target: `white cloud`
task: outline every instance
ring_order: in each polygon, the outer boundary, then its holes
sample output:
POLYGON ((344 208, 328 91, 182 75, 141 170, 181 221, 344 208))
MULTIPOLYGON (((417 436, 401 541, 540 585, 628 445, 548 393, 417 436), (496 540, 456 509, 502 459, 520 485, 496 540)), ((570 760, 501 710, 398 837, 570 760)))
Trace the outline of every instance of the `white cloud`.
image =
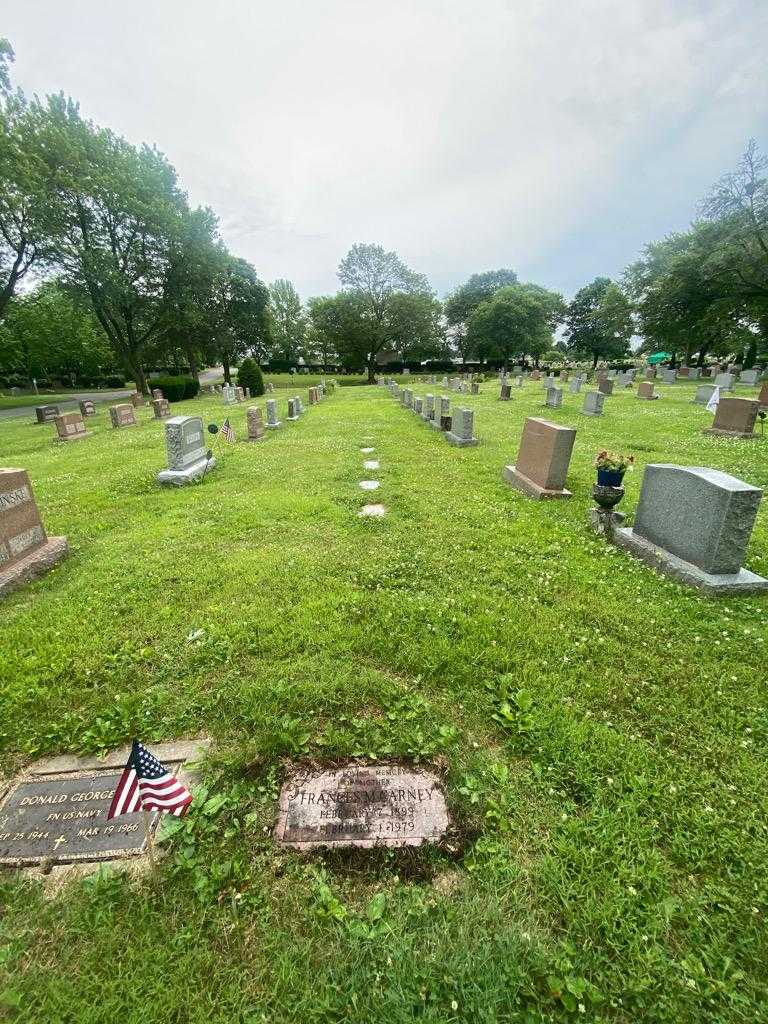
POLYGON ((765 134, 768 100, 761 62, 768 42, 768 13, 750 0, 712 0, 708 3, 653 0, 551 0, 528 6, 509 0, 470 2, 333 0, 322 3, 227 0, 217 8, 200 0, 137 1, 127 10, 95 0, 38 0, 5 14, 4 28, 17 50, 16 79, 29 91, 66 90, 81 101, 84 113, 136 140, 155 141, 174 163, 193 201, 209 204, 218 212, 229 247, 252 261, 264 278, 290 277, 304 295, 335 290, 337 262, 354 241, 381 241, 430 278, 441 293, 476 270, 507 264, 552 286, 570 289, 599 273, 617 274, 644 241, 688 221, 703 188, 736 161, 747 136, 765 134))

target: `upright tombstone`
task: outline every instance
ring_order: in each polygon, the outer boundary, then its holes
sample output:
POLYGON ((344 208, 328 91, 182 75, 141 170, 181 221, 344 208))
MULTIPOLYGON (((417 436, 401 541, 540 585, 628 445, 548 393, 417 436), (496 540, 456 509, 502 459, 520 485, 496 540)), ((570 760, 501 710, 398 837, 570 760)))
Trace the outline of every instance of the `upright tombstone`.
POLYGON ((157 478, 160 483, 179 486, 191 483, 216 466, 216 460, 211 455, 209 459, 204 443, 204 435, 202 419, 198 416, 176 416, 167 420, 165 426, 165 437, 168 462, 168 468, 158 473, 157 478))
POLYGON ((155 419, 164 419, 170 416, 170 404, 168 400, 163 397, 153 399, 152 404, 154 416, 155 419))
POLYGON ((35 407, 36 419, 37 424, 52 422, 61 414, 58 405, 44 405, 44 406, 35 407))
POLYGON ((755 369, 750 369, 748 370, 742 370, 740 374, 738 383, 743 385, 754 386, 758 383, 759 371, 755 369))
POLYGON ((645 371, 645 376, 646 380, 654 380, 657 375, 657 369, 654 367, 648 367, 645 371))
POLYGON ((523 387, 524 379, 522 375, 516 377, 516 385, 519 389, 523 387))
MULTIPOLYGON (((280 428, 282 424, 277 417, 277 401, 273 399, 269 399, 266 403, 267 417, 266 429, 276 429, 280 428)), ((310 389, 310 404, 313 404, 311 395, 312 389, 310 389)))
POLYGON ((605 395, 600 391, 586 391, 584 397, 584 402, 582 410, 582 415, 593 416, 599 416, 603 414, 603 410, 605 395))
POLYGON ((721 398, 717 405, 714 421, 712 427, 705 429, 704 433, 709 435, 722 436, 750 439, 755 437, 754 428, 759 409, 758 401, 749 399, 732 397, 730 398, 721 398))
POLYGON ((420 396, 414 396, 413 403, 413 410, 417 415, 421 416, 423 407, 423 398, 420 396))
POLYGON ((541 373, 537 370, 533 370, 530 375, 530 379, 533 381, 537 381, 541 379, 541 373))
POLYGON ((720 471, 702 467, 684 467, 667 464, 649 464, 645 471, 633 527, 615 530, 615 543, 662 572, 713 595, 768 592, 768 580, 746 570, 742 566, 762 495, 760 489, 720 471))
POLYGON ((446 396, 440 396, 439 403, 439 407, 436 412, 432 425, 436 429, 443 431, 449 431, 451 428, 451 422, 452 418, 450 410, 450 399, 446 396))
POLYGON ((559 425, 537 417, 528 417, 525 422, 516 464, 504 466, 502 476, 507 483, 526 494, 537 499, 571 497, 571 492, 565 489, 565 485, 576 433, 574 428, 559 425))
MULTIPOLYGON (((310 406, 318 404, 319 400, 319 392, 317 388, 313 386, 308 389, 308 402, 310 406)), ((270 425, 268 416, 268 421, 267 426, 271 426, 270 425)))
POLYGON ((507 401, 511 400, 511 385, 505 381, 501 383, 500 390, 499 401, 507 401))
POLYGON ((248 441, 259 441, 264 439, 266 435, 262 416, 262 412, 260 408, 255 406, 247 408, 247 431, 248 441))
POLYGON ((669 384, 674 384, 677 378, 677 373, 675 369, 668 368, 664 368, 661 372, 662 372, 662 379, 664 383, 669 384))
POLYGON ((660 397, 654 393, 654 383, 649 381, 643 381, 639 383, 636 395, 637 398, 647 400, 652 400, 657 399, 660 397))
POLYGON ((599 381, 598 386, 599 392, 607 396, 613 395, 614 381, 613 379, 605 378, 599 381))
POLYGON ((452 416, 450 429, 446 431, 445 437, 450 444, 459 447, 475 446, 479 443, 473 432, 474 411, 460 406, 452 416))
POLYGON ((28 474, 25 470, 13 468, 1 468, 0 473, 0 596, 4 595, 28 581, 41 575, 66 556, 68 549, 66 537, 47 537, 37 508, 28 474))
POLYGON ((693 402, 693 404, 697 404, 706 406, 709 402, 716 389, 714 384, 706 384, 697 386, 693 402))
POLYGON ((128 403, 124 403, 110 407, 109 411, 111 423, 113 428, 121 428, 136 425, 136 419, 133 405, 128 403))
POLYGON ((151 394, 154 401, 160 399, 164 398, 162 390, 158 388, 153 388, 151 394))
POLYGON ((237 400, 237 389, 232 385, 225 385, 222 389, 223 401, 225 405, 229 405, 236 404, 237 400))
POLYGON ((137 392, 135 392, 130 395, 130 402, 134 408, 142 407, 146 405, 146 401, 143 395, 137 392))
POLYGON ((297 421, 299 417, 296 405, 296 401, 295 397, 288 399, 288 407, 287 420, 293 422, 297 421))
POLYGON ((581 389, 582 381, 580 377, 574 377, 569 383, 569 394, 579 394, 581 389))
POLYGON ((91 435, 91 431, 86 431, 84 420, 79 412, 70 412, 56 417, 55 422, 57 433, 57 440, 60 442, 68 442, 86 438, 91 435))
POLYGON ((696 367, 691 367, 689 371, 688 377, 692 380, 698 380, 701 374, 700 368, 696 367))
POLYGON ((768 407, 768 382, 762 384, 761 390, 757 399, 758 405, 762 408, 768 407))
POLYGON ((690 368, 686 366, 681 366, 678 370, 678 376, 681 378, 688 378, 690 373, 690 368))
POLYGON ((236 401, 241 402, 245 400, 245 393, 243 388, 237 385, 235 389, 236 395, 236 401))
POLYGON ((479 382, 471 382, 471 395, 479 395, 479 382))
POLYGON ((91 400, 83 400, 79 401, 80 416, 86 417, 96 415, 96 410, 94 402, 91 400))
POLYGON ((562 406, 563 396, 563 389, 552 386, 547 389, 546 394, 545 405, 550 408, 559 408, 562 406))
POLYGON ((431 421, 434 415, 434 395, 430 393, 425 395, 422 408, 422 419, 428 422, 431 421))
POLYGON ((722 390, 733 390, 734 377, 733 374, 729 373, 718 372, 714 380, 714 384, 722 390))
POLYGON ((410 409, 413 405, 413 391, 409 388, 405 388, 403 391, 403 406, 410 409))
POLYGON ((305 412, 305 408, 302 399, 298 394, 295 398, 297 415, 301 416, 305 412))

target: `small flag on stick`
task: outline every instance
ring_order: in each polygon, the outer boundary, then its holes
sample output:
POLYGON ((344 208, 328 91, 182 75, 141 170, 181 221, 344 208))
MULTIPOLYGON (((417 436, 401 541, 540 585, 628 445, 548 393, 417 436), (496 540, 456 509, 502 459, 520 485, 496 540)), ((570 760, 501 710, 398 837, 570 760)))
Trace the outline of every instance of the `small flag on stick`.
POLYGON ((193 798, 191 794, 145 746, 134 739, 128 762, 118 783, 107 815, 108 819, 140 810, 146 811, 154 809, 180 817, 186 812, 193 798))
POLYGON ((221 434, 228 443, 233 444, 236 442, 235 434, 230 424, 229 418, 227 418, 221 428, 221 434))
POLYGON ((718 405, 720 400, 720 387, 716 386, 713 391, 711 396, 706 406, 706 410, 713 414, 717 412, 718 405))

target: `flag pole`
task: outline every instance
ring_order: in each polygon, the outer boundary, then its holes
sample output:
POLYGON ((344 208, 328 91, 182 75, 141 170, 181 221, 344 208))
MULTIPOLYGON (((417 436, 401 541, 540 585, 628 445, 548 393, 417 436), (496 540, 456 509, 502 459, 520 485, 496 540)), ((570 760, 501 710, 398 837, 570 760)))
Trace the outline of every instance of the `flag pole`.
POLYGON ((154 842, 151 827, 151 817, 150 813, 146 808, 142 808, 142 812, 146 839, 146 845, 153 879, 156 883, 158 880, 157 868, 154 851, 154 842))

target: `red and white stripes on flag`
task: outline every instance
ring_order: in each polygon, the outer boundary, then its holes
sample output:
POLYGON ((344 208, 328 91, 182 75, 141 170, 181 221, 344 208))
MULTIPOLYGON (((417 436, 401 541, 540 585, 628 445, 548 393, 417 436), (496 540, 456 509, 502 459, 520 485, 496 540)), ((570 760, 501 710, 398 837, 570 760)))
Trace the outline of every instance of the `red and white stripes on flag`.
POLYGON ((227 418, 221 428, 221 434, 228 443, 234 444, 236 441, 235 435, 233 429, 230 424, 229 418, 227 418))
POLYGON ((118 783, 107 815, 107 819, 141 810, 155 809, 181 817, 185 813, 193 799, 191 794, 144 745, 134 739, 128 762, 118 783))

